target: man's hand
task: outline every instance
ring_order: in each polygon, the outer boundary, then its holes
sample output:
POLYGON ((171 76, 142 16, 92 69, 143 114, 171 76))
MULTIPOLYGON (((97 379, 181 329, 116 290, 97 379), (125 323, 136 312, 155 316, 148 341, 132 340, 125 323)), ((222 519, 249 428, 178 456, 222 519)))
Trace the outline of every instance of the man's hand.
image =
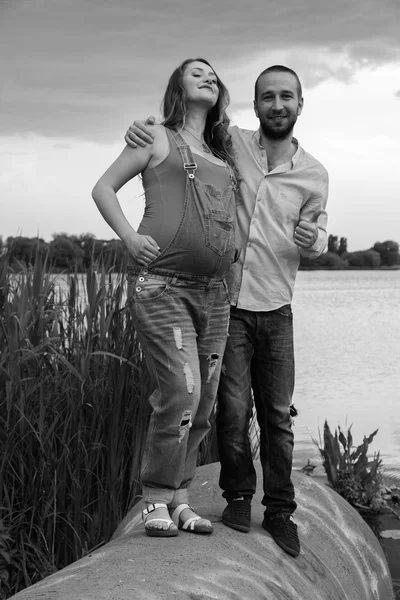
POLYGON ((318 209, 309 221, 304 220, 300 220, 295 230, 294 235, 294 240, 295 244, 302 248, 308 248, 312 246, 316 241, 318 237, 318 217, 322 214, 323 210, 322 209, 318 209))
POLYGON ((144 147, 148 144, 152 144, 154 139, 154 134, 145 125, 153 125, 155 122, 155 116, 149 116, 145 121, 135 120, 133 124, 130 126, 125 135, 125 140, 126 144, 133 148, 137 148, 138 145, 144 147))
POLYGON ((150 235, 142 235, 136 233, 123 240, 128 250, 140 265, 146 265, 160 255, 160 249, 156 241, 150 235))

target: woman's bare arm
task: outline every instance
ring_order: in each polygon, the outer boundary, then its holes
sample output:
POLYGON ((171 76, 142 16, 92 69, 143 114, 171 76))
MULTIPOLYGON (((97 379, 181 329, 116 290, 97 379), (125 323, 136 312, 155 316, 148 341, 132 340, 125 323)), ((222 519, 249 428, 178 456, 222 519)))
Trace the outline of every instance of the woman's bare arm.
POLYGON ((160 254, 157 242, 150 236, 138 234, 131 225, 123 212, 117 197, 117 191, 130 180, 145 170, 153 156, 158 153, 163 141, 162 136, 155 131, 155 143, 146 147, 134 150, 127 145, 119 156, 98 181, 92 191, 92 196, 100 212, 105 220, 125 244, 128 250, 140 264, 146 264, 160 254))

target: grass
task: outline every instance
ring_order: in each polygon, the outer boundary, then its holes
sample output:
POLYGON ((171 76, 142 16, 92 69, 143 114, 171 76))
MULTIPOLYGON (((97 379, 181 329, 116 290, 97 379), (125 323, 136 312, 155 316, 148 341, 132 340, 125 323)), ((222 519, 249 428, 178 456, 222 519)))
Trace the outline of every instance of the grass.
POLYGON ((33 268, 21 267, 15 274, 4 258, 0 264, 0 573, 0 598, 13 594, 82 556, 88 551, 108 541, 117 525, 141 494, 138 473, 149 412, 145 394, 146 374, 139 345, 129 312, 126 308, 124 277, 103 268, 97 276, 90 269, 84 278, 77 273, 67 276, 62 287, 38 260, 33 268))

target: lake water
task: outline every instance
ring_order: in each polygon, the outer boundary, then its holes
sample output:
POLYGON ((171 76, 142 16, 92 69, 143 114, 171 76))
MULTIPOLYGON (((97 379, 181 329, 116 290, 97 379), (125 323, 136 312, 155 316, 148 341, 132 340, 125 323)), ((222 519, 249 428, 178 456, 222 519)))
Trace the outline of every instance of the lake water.
POLYGON ((400 476, 400 270, 394 271, 299 271, 297 278, 293 306, 295 329, 296 383, 294 401, 300 413, 295 422, 295 445, 294 468, 301 468, 309 457, 313 464, 320 464, 319 453, 311 438, 319 439, 326 418, 332 431, 339 425, 345 430, 351 423, 353 438, 356 445, 362 442, 364 436, 380 428, 369 449, 373 452, 379 450, 386 472, 400 476))

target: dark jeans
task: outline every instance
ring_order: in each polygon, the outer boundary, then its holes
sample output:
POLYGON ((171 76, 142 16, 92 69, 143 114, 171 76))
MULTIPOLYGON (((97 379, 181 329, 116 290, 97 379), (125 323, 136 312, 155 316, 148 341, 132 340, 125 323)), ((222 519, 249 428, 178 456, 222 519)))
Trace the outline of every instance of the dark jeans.
POLYGON ((217 428, 218 446, 221 464, 220 483, 224 496, 227 500, 244 495, 252 496, 256 489, 256 475, 253 463, 249 438, 249 424, 252 412, 252 389, 260 431, 260 456, 263 472, 263 485, 264 495, 262 503, 266 506, 266 513, 271 515, 281 512, 292 513, 296 508, 293 485, 291 481, 292 457, 294 441, 289 411, 294 387, 293 319, 290 304, 276 310, 265 312, 253 312, 231 307, 229 335, 224 356, 218 395, 217 428))

